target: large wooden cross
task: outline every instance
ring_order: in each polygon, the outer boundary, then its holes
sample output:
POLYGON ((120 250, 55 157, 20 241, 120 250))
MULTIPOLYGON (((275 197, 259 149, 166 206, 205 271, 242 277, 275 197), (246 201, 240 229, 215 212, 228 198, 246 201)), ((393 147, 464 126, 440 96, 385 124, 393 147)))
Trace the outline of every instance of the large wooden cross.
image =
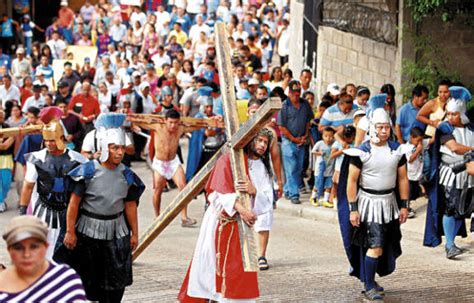
MULTIPOLYGON (((201 192, 207 180, 219 157, 228 152, 232 153, 230 157, 234 181, 247 178, 245 170, 244 156, 242 148, 249 143, 258 132, 281 107, 281 100, 277 98, 269 98, 248 121, 240 127, 238 118, 230 53, 226 31, 224 23, 217 23, 215 29, 218 67, 220 84, 225 114, 225 128, 228 141, 189 182, 155 220, 140 238, 139 245, 133 253, 133 260, 137 258, 180 212, 186 206, 201 192)), ((257 271, 257 259, 254 232, 239 217, 239 229, 243 262, 245 271, 257 271)), ((244 193, 239 193, 242 204, 251 210, 251 203, 249 195, 244 193)))

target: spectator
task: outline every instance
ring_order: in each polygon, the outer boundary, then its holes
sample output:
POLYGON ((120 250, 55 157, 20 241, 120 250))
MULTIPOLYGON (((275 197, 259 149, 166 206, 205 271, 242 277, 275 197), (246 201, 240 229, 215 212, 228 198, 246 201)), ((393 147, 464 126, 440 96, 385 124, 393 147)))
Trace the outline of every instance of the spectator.
POLYGON ((72 65, 68 60, 64 65, 64 73, 59 82, 64 82, 68 84, 69 92, 72 93, 76 84, 76 83, 80 81, 80 78, 77 72, 72 69, 72 65))
POLYGON ((17 59, 16 57, 12 62, 12 74, 15 79, 16 83, 20 84, 21 79, 32 74, 32 68, 31 64, 27 58, 25 56, 25 52, 24 48, 20 47, 16 50, 17 59))
POLYGON ((311 83, 313 79, 313 75, 311 70, 309 69, 303 69, 301 72, 300 76, 300 80, 302 88, 302 94, 303 94, 309 91, 309 92, 313 92, 315 91, 314 87, 311 87, 311 83))
POLYGON ((403 105, 400 109, 399 115, 397 117, 395 128, 396 136, 399 143, 402 144, 410 140, 410 131, 416 121, 417 114, 424 104, 429 94, 427 87, 422 85, 417 85, 412 91, 412 100, 403 105))
POLYGON ((85 134, 83 126, 78 117, 69 113, 67 104, 64 100, 60 100, 56 104, 63 112, 61 119, 63 125, 65 129, 65 135, 66 147, 71 150, 76 150, 74 151, 80 152, 81 150, 82 142, 85 134))
POLYGON ((357 93, 357 89, 354 83, 348 83, 341 89, 341 93, 346 93, 352 96, 353 99, 356 100, 357 93))
POLYGON ((74 19, 74 11, 70 8, 68 6, 68 1, 64 0, 60 3, 61 7, 58 13, 58 23, 61 28, 62 28, 63 32, 62 34, 67 43, 69 44, 73 43, 72 31, 73 27, 74 19))
POLYGON ((387 104, 390 106, 389 113, 392 123, 392 125, 395 125, 396 119, 396 99, 395 101, 396 92, 394 86, 391 84, 384 84, 381 89, 381 93, 383 93, 387 94, 387 104))
POLYGON ((25 14, 21 20, 21 27, 24 39, 25 39, 26 55, 30 56, 32 51, 33 33, 33 29, 36 29, 40 31, 40 32, 44 32, 44 30, 38 26, 32 21, 31 20, 29 15, 25 14))
POLYGON ((35 107, 40 109, 44 107, 45 105, 45 100, 43 96, 41 94, 41 85, 38 83, 34 83, 33 86, 33 96, 29 97, 25 102, 23 105, 22 109, 23 113, 27 113, 29 108, 31 107, 35 107))
POLYGON ((85 81, 82 85, 82 92, 74 96, 68 106, 69 113, 74 115, 78 117, 83 124, 87 133, 94 128, 93 123, 94 119, 100 114, 100 106, 98 101, 95 97, 90 94, 91 90, 91 84, 85 81))
POLYGON ((18 103, 20 100, 20 91, 16 85, 12 84, 12 79, 10 75, 5 75, 3 78, 3 82, 4 84, 0 86, 0 99, 2 107, 3 108, 5 108, 6 104, 7 101, 12 100, 16 100, 18 103))
POLYGON ((3 53, 8 54, 12 54, 12 47, 14 43, 14 35, 13 26, 15 26, 18 30, 19 26, 18 22, 14 21, 13 19, 9 18, 7 14, 4 13, 2 18, 1 33, 1 37, 3 53))
MULTIPOLYGON (((14 165, 13 161, 14 143, 14 137, 10 137, 6 138, 0 138, 0 214, 7 210, 6 200, 12 181, 12 173, 14 165)), ((0 110, 0 128, 7 128, 10 126, 5 123, 5 112, 2 110, 0 110)))
POLYGON ((48 229, 46 224, 36 217, 30 216, 19 216, 13 218, 7 226, 2 238, 6 241, 8 251, 13 265, 0 273, 0 301, 5 302, 34 301, 41 296, 42 300, 46 302, 85 302, 86 298, 83 286, 80 278, 75 271, 68 266, 63 264, 60 265, 52 261, 47 261, 45 257, 48 245, 48 229))
POLYGON ((96 13, 95 8, 92 4, 91 6, 90 0, 85 0, 85 2, 83 6, 81 7, 80 11, 80 15, 85 23, 88 24, 92 21, 94 14, 96 13))
POLYGON ((349 125, 353 123, 353 117, 356 109, 353 103, 352 95, 345 94, 341 94, 339 101, 326 110, 322 116, 319 128, 320 131, 329 126, 333 128, 337 131, 342 130, 344 126, 349 125))
POLYGON ((204 23, 204 20, 202 15, 198 14, 196 17, 196 24, 192 26, 190 30, 189 37, 192 42, 199 40, 199 37, 203 32, 207 38, 209 36, 211 31, 208 25, 204 23))
POLYGON ((188 39, 188 37, 186 33, 182 28, 182 22, 183 21, 179 20, 173 25, 173 30, 169 33, 169 37, 176 37, 176 41, 181 47, 185 45, 184 44, 188 39))
POLYGON ((277 86, 282 87, 283 83, 283 75, 282 68, 279 66, 277 66, 272 69, 272 70, 269 81, 268 80, 265 84, 268 88, 269 86, 270 91, 277 87, 277 86))
POLYGON ((424 135, 422 130, 416 126, 411 128, 408 142, 403 144, 406 149, 405 154, 408 162, 407 167, 407 171, 409 182, 409 203, 408 207, 409 213, 408 218, 414 218, 416 213, 410 204, 416 200, 420 195, 420 181, 423 175, 424 150, 427 146, 423 139, 424 135))
POLYGON ((290 38, 291 34, 289 28, 289 20, 285 19, 282 21, 283 25, 279 32, 277 36, 278 44, 278 54, 280 58, 280 65, 283 66, 287 63, 288 63, 290 42, 290 38))
POLYGON ((51 51, 53 60, 54 59, 64 59, 66 56, 66 51, 67 45, 65 41, 61 39, 60 40, 60 35, 58 31, 53 31, 52 36, 52 37, 47 43, 51 51))
POLYGON ((283 161, 285 169, 286 181, 284 188, 285 195, 290 199, 293 204, 297 204, 301 203, 299 199, 299 189, 301 185, 301 177, 303 165, 305 149, 302 147, 308 137, 310 122, 313 118, 313 113, 309 105, 304 99, 300 98, 301 94, 301 85, 298 80, 289 82, 289 96, 283 103, 282 108, 278 116, 278 124, 282 133, 282 149, 283 161))
POLYGON ((452 85, 449 81, 443 80, 438 85, 438 97, 427 102, 419 111, 417 116, 417 120, 427 126, 424 134, 432 138, 432 143, 434 140, 434 136, 436 129, 445 117, 446 116, 445 107, 450 95, 449 87, 452 85))
POLYGON ((354 101, 354 104, 360 109, 365 111, 367 107, 367 103, 370 97, 370 90, 366 87, 362 86, 358 86, 360 87, 357 87, 356 97, 354 101))
POLYGON ((334 138, 335 130, 330 127, 325 127, 322 132, 322 140, 318 141, 312 148, 311 153, 317 157, 314 166, 314 174, 315 182, 310 202, 315 206, 321 205, 328 208, 333 208, 333 204, 330 200, 330 197, 332 185, 332 177, 334 173, 334 159, 331 155, 331 148, 334 142, 334 138))

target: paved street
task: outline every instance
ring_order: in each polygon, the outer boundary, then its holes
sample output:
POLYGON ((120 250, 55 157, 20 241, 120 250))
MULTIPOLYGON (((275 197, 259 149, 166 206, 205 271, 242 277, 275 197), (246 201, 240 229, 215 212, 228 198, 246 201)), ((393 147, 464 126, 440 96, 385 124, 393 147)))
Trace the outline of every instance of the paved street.
MULTIPOLYGON (((338 226, 329 220, 318 221, 292 216, 282 208, 276 212, 274 229, 271 235, 268 257, 271 267, 269 271, 260 274, 261 302, 298 301, 302 302, 315 301, 361 301, 360 286, 356 279, 347 275, 348 265, 343 250, 338 226)), ((445 260, 443 247, 432 249, 426 248, 421 245, 424 217, 420 216, 410 221, 404 226, 403 255, 399 260, 397 273, 378 281, 387 288, 387 302, 414 301, 454 301, 465 302, 474 300, 474 241, 472 237, 458 242, 464 247, 470 248, 472 252, 455 261, 445 260)), ((183 229, 177 219, 142 255, 135 264, 134 270, 135 280, 133 286, 127 289, 124 300, 128 302, 174 302, 191 259, 199 228, 183 229)), ((151 199, 151 174, 145 163, 134 164, 133 169, 142 177, 148 186, 139 208, 140 227, 142 231, 153 221, 153 214, 151 199)), ((199 221, 203 213, 203 199, 199 198, 190 204, 190 215, 199 221)), ((0 226, 4 225, 17 211, 11 206, 8 212, 0 215, 0 226)), ((0 243, 0 262, 8 263, 4 242, 0 243)), ((164 195, 165 204, 178 192, 174 190, 164 195)), ((12 206, 17 199, 16 194, 11 191, 8 200, 12 206)), ((423 201, 417 205, 419 214, 424 211, 423 201)), ((331 212, 334 210, 316 209, 317 212, 331 212)), ((307 202, 300 207, 309 207, 307 202)))

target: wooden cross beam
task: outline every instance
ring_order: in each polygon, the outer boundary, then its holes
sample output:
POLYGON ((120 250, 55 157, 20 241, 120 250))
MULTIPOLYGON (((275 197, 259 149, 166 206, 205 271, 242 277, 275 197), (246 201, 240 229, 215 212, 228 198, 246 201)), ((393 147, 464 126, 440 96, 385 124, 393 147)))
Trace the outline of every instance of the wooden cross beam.
MULTIPOLYGON (((236 100, 233 73, 231 62, 231 56, 225 24, 220 22, 215 25, 216 52, 219 59, 217 61, 218 65, 220 85, 225 115, 226 134, 228 138, 232 138, 237 132, 239 128, 239 123, 236 100)), ((255 234, 252 228, 243 222, 240 216, 238 216, 239 235, 240 240, 244 271, 257 271, 257 256, 255 238, 255 234)), ((247 180, 244 152, 241 148, 237 149, 230 149, 230 160, 234 182, 234 187, 238 180, 247 180)), ((249 210, 252 210, 251 196, 245 192, 239 192, 239 199, 243 206, 249 210)))
POLYGON ((231 146, 246 146, 261 128, 262 124, 268 121, 281 107, 281 102, 279 98, 271 98, 266 101, 257 111, 240 129, 231 139, 228 143, 221 148, 195 175, 185 187, 177 194, 173 200, 160 214, 149 227, 140 237, 139 244, 133 253, 133 260, 136 260, 140 255, 153 241, 174 219, 180 212, 184 208, 192 201, 195 196, 199 194, 204 187, 207 180, 219 157, 230 150, 231 146))
MULTIPOLYGON (((213 119, 205 119, 189 117, 180 117, 180 125, 187 127, 191 127, 204 128, 208 127, 219 128, 224 128, 224 122, 213 119)), ((150 125, 157 124, 165 124, 165 117, 161 115, 151 114, 127 114, 127 120, 133 123, 142 125, 146 124, 150 125)))
POLYGON ((36 125, 31 125, 23 127, 19 127, 5 128, 0 129, 0 138, 10 137, 18 135, 23 135, 33 133, 41 133, 42 129, 43 129, 44 125, 40 124, 36 125))

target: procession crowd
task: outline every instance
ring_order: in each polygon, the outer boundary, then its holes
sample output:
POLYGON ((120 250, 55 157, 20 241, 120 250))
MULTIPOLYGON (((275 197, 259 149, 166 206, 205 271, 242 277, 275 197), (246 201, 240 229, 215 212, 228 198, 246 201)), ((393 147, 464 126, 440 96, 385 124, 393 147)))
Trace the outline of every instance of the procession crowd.
MULTIPOLYGON (((37 268, 23 272, 33 284, 0 273, 0 281, 12 280, 0 289, 0 300, 79 300, 120 301, 126 286, 132 284, 131 253, 138 244, 137 207, 145 186, 129 167, 136 161, 150 161, 153 172, 153 205, 156 217, 160 215, 161 193, 177 187, 180 191, 226 142, 225 132, 214 123, 221 123, 225 114, 220 88, 214 30, 215 22, 225 22, 230 49, 235 91, 242 124, 271 97, 280 97, 283 107, 256 136, 247 149, 249 178, 230 185, 225 173, 214 172, 206 188, 206 208, 225 212, 227 216, 203 217, 203 226, 212 220, 227 228, 237 223, 232 218, 236 212, 258 233, 258 268, 267 271, 266 250, 273 221, 273 210, 283 195, 294 204, 300 204, 301 193, 311 192, 310 203, 316 207, 340 208, 340 203, 352 204, 349 189, 343 203, 339 198, 345 191, 350 150, 358 148, 370 153, 366 145, 384 132, 377 124, 388 124, 395 167, 406 165, 409 188, 398 197, 400 209, 406 208, 409 219, 417 214, 409 203, 423 196, 429 197, 429 209, 441 222, 428 222, 424 246, 440 245, 440 227, 446 235, 446 253, 449 260, 465 252, 454 244, 455 235, 466 235, 465 219, 472 218, 470 228, 474 232, 473 206, 466 202, 472 195, 474 133, 472 129, 473 112, 466 110, 472 94, 460 83, 440 82, 436 92, 430 92, 425 85, 414 85, 411 99, 397 109, 396 88, 387 82, 377 92, 356 84, 333 83, 316 91, 313 70, 306 68, 297 76, 288 67, 290 14, 288 1, 215 1, 145 1, 142 6, 121 5, 116 1, 100 0, 96 6, 87 1, 76 13, 63 0, 58 15, 49 27, 42 29, 26 14, 18 21, 3 15, 0 58, 0 120, 2 130, 11 128, 15 135, 0 137, 0 213, 7 211, 6 199, 13 180, 21 201, 8 207, 33 216, 14 218, 4 235, 14 266, 21 268, 20 255, 25 251, 35 251, 37 268), (247 192, 255 197, 254 214, 247 211, 229 195, 237 190, 247 192), (70 46, 96 46, 97 55, 78 63, 70 46), (208 118, 214 122, 205 128, 179 124, 182 117, 208 118), (134 114, 151 114, 163 117, 163 123, 155 125, 134 114), (35 280, 47 271, 57 279, 46 286, 35 280), (180 147, 180 138, 190 138, 186 162, 180 147), (69 288, 58 291, 50 289, 52 284, 67 281, 69 288), (120 187, 102 192, 113 179, 120 187), (55 60, 61 60, 61 70, 52 67, 55 60), (449 196, 441 197, 438 190, 450 192, 449 196), (97 268, 105 268, 103 274, 97 275, 97 268), (94 202, 106 200, 102 207, 94 202), (38 32, 45 32, 37 41, 38 32), (76 272, 61 263, 68 263, 76 272)), ((197 249, 179 297, 183 302, 202 296, 214 300, 258 297, 258 289, 252 288, 256 277, 229 269, 226 282, 226 260, 240 259, 222 244, 216 253, 227 257, 218 259, 213 272, 197 262, 209 255, 197 249), (217 296, 192 284, 204 270, 206 282, 217 284, 217 296), (234 294, 232 284, 242 279, 251 284, 247 294, 234 294)), ((181 211, 181 225, 188 228, 198 222, 181 211)), ((364 281, 371 300, 379 295, 368 277, 364 281)), ((218 234, 218 240, 235 239, 238 234, 218 234)), ((361 162, 350 162, 361 170, 367 159, 360 155, 361 162)), ((229 158, 216 167, 230 171, 229 158)), ((198 248, 209 244, 203 233, 198 242, 198 248)), ((374 194, 370 186, 362 190, 374 194)), ((360 207, 362 222, 365 215, 360 207)))

